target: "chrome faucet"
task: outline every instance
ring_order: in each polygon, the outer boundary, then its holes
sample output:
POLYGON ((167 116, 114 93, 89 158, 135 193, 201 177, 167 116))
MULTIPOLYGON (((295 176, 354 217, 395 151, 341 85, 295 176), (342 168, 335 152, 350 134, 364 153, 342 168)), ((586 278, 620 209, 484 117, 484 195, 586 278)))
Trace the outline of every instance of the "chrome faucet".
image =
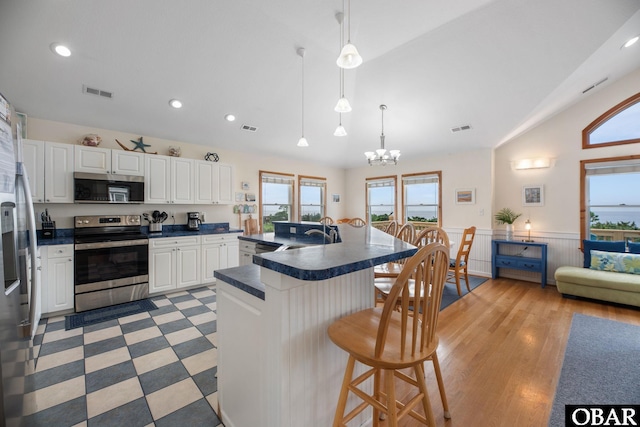
POLYGON ((309 235, 318 234, 323 235, 328 243, 336 243, 338 235, 337 231, 333 228, 329 228, 329 234, 321 230, 317 229, 312 229, 305 232, 305 235, 309 235))

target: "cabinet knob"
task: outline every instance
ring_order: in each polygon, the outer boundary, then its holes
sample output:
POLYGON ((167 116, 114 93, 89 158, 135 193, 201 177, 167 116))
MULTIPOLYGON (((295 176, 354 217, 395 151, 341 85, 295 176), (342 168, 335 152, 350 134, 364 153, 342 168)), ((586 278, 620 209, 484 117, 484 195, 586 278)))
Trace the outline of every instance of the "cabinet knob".
POLYGON ((74 261, 72 259, 68 259, 69 262, 74 261))

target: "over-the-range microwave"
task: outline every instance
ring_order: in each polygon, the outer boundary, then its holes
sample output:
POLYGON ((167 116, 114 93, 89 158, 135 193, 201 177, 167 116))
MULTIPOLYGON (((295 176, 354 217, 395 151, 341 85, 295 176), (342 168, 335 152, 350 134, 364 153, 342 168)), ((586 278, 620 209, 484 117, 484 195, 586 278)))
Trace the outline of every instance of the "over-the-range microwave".
POLYGON ((74 201, 77 203, 144 203, 144 177, 139 176, 74 172, 74 201))

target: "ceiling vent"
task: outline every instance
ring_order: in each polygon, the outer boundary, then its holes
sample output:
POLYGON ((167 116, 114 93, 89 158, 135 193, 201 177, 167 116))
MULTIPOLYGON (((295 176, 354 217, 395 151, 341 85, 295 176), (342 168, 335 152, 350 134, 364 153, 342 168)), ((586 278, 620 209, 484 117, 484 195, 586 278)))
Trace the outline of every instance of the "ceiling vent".
POLYGON ((451 132, 454 133, 462 131, 470 130, 472 126, 468 125, 461 125, 461 126, 450 128, 451 132))
POLYGON ((605 78, 593 84, 581 92, 584 94, 589 91, 600 85, 608 80, 608 77, 605 77, 605 78))
POLYGON ((257 127, 243 124, 241 127, 242 130, 250 132, 255 132, 257 131, 257 127))
POLYGON ((111 92, 101 90, 83 85, 83 93, 85 93, 100 96, 105 98, 112 99, 113 97, 113 93, 111 92))

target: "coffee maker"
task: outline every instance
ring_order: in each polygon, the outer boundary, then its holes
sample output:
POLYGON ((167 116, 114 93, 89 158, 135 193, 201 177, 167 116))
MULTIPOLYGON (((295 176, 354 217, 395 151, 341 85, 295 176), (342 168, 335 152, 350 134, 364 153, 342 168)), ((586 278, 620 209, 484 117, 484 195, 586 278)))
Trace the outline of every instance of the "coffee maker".
POLYGON ((202 222, 200 219, 200 212, 187 212, 187 217, 188 221, 187 224, 187 228, 188 230, 197 231, 199 230, 199 226, 202 222))

